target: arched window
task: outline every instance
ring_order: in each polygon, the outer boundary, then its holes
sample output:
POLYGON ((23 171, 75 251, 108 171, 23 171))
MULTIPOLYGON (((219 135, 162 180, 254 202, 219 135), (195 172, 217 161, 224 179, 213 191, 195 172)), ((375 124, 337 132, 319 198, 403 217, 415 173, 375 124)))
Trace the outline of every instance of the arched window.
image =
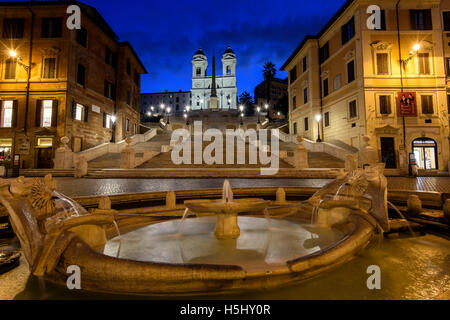
POLYGON ((198 67, 196 69, 196 75, 199 76, 201 75, 201 69, 202 68, 198 67))
POLYGON ((227 75, 231 74, 231 68, 232 67, 228 66, 226 68, 226 74, 229 74, 227 75))

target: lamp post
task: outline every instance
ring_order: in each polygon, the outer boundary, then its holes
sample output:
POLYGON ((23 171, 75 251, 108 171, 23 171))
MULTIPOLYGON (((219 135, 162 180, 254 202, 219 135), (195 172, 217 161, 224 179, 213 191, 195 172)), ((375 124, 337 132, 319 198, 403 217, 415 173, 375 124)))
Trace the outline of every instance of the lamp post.
POLYGON ((112 128, 112 132, 111 143, 115 143, 115 139, 116 125, 116 121, 117 119, 115 115, 113 115, 111 116, 112 128))
POLYGON ((259 118, 261 108, 258 106, 257 109, 257 123, 260 124, 260 116, 259 118))
POLYGON ((320 142, 322 141, 320 137, 320 122, 322 118, 321 114, 317 114, 315 118, 316 118, 318 127, 318 137, 316 141, 316 142, 320 142))
POLYGON ((243 125, 243 115, 244 107, 245 106, 241 105, 239 107, 240 113, 241 111, 240 118, 240 124, 243 125))
POLYGON ((169 106, 167 109, 167 115, 168 117, 167 124, 170 124, 170 115, 171 109, 169 106))
POLYGON ((186 119, 186 125, 189 125, 189 121, 188 114, 191 108, 188 104, 186 107, 186 112, 184 116, 186 119))

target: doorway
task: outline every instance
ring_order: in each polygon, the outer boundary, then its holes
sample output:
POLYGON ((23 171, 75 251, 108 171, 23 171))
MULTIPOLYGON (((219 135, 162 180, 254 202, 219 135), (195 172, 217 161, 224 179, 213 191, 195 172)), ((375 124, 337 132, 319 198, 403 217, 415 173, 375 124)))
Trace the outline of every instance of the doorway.
POLYGON ((419 169, 434 170, 438 169, 437 156, 437 146, 436 142, 432 139, 424 137, 425 138, 419 138, 415 139, 412 143, 412 147, 416 163, 419 169))
POLYGON ((381 148, 381 159, 385 164, 385 168, 396 168, 396 160, 395 149, 394 138, 390 137, 382 137, 380 138, 381 148))
POLYGON ((52 148, 38 148, 37 157, 37 168, 52 168, 52 148))

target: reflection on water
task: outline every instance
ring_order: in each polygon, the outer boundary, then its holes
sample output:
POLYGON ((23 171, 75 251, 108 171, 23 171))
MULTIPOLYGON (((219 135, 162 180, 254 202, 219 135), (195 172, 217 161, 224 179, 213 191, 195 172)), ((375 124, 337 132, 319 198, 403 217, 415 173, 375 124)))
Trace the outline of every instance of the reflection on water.
MULTIPOLYGON (((177 190, 210 189, 208 188, 218 189, 222 188, 224 179, 128 179, 84 179, 62 178, 55 178, 58 191, 70 197, 108 195, 127 193, 150 192, 177 190)), ((248 187, 322 187, 332 180, 328 179, 228 179, 233 188, 248 187)))
MULTIPOLYGON (((261 269, 268 270, 272 267, 283 265, 289 260, 312 254, 330 246, 343 238, 344 234, 330 228, 311 226, 306 226, 284 220, 272 220, 269 229, 265 218, 239 217, 238 222, 241 232, 240 236, 234 240, 219 240, 213 235, 216 220, 215 216, 189 219, 184 222, 181 234, 177 232, 179 221, 175 220, 151 225, 122 235, 122 244, 119 258, 141 261, 149 261, 167 263, 193 263, 238 265, 246 269, 261 269)), ((119 241, 116 237, 107 242, 104 253, 111 256, 116 257, 119 241)))

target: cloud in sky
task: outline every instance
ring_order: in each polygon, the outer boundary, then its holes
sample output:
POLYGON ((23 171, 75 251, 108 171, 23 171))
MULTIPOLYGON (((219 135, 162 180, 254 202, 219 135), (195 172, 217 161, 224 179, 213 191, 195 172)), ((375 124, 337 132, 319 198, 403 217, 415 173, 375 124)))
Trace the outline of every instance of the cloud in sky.
MULTIPOLYGON (((253 89, 262 79, 262 67, 266 61, 272 61, 279 68, 290 55, 306 34, 316 34, 344 2, 344 0, 288 1, 249 0, 214 1, 210 0, 184 1, 158 1, 130 0, 126 2, 114 0, 88 0, 84 2, 97 8, 122 41, 130 41, 150 74, 142 76, 142 92, 191 90, 191 59, 197 48, 202 47, 211 62, 212 50, 216 51, 217 70, 221 70, 220 57, 229 44, 236 54, 238 61, 237 71, 238 93, 246 90, 253 94, 253 89)), ((284 72, 278 71, 278 76, 283 78, 288 75, 284 72)))

